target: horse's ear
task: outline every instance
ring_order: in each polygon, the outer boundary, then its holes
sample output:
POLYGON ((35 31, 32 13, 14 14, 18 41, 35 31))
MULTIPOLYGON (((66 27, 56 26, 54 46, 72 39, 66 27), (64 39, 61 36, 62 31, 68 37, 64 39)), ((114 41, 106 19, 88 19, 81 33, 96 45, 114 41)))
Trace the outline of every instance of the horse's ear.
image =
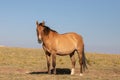
POLYGON ((39 25, 38 21, 36 21, 36 25, 39 25))
POLYGON ((42 21, 42 26, 45 26, 45 21, 42 21))

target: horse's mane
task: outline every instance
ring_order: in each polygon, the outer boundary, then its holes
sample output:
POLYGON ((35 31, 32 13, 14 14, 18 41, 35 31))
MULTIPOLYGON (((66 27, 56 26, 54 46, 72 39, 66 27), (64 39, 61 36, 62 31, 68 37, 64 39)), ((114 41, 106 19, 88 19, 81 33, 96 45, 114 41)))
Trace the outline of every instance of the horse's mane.
POLYGON ((51 32, 50 31, 57 33, 58 32, 52 29, 47 26, 44 26, 44 30, 43 30, 45 35, 47 35, 51 32))
POLYGON ((44 25, 42 23, 38 24, 44 27, 43 33, 44 32, 45 35, 47 35, 51 32, 50 31, 57 33, 58 33, 58 32, 54 30, 49 27, 44 25))

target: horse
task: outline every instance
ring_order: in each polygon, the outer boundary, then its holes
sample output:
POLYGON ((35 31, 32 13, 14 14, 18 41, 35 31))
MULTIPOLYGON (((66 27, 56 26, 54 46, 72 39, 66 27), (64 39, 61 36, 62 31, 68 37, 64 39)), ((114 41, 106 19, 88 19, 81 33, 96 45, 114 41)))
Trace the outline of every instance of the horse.
POLYGON ((69 55, 72 63, 71 75, 74 75, 75 71, 75 55, 74 57, 75 50, 78 54, 79 61, 80 67, 80 76, 82 76, 83 70, 85 70, 87 67, 86 63, 86 59, 84 51, 84 44, 82 36, 74 32, 64 33, 65 34, 60 34, 56 31, 47 26, 46 26, 44 21, 40 23, 39 24, 37 20, 36 22, 36 27, 37 25, 36 29, 38 41, 40 43, 42 43, 42 46, 46 55, 47 63, 48 70, 48 74, 51 74, 50 65, 50 58, 52 55, 52 61, 53 73, 56 74, 56 55, 65 56, 65 55, 69 55))

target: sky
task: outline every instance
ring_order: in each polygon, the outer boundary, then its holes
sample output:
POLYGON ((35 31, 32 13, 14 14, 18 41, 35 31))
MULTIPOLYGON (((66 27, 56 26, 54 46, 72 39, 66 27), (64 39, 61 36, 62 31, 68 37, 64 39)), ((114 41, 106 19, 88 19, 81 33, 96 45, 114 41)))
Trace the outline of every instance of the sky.
POLYGON ((44 20, 46 25, 60 33, 60 34, 68 32, 75 32, 83 36, 85 47, 86 52, 108 53, 120 53, 120 0, 0 0, 0 45, 8 46, 13 47, 37 48, 41 48, 41 44, 38 44, 37 40, 36 31, 36 21, 42 22, 44 20))

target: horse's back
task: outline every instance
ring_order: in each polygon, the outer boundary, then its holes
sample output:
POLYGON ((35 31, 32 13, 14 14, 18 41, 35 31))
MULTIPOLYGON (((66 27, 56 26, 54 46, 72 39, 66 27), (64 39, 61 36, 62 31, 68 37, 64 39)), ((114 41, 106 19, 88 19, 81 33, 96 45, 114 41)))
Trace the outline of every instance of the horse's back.
POLYGON ((81 44, 82 38, 79 34, 72 32, 68 33, 66 33, 57 35, 55 41, 58 52, 58 53, 64 53, 62 54, 67 53, 74 51, 77 47, 80 42, 81 44), (59 52, 59 51, 60 51, 61 52, 59 52))
POLYGON ((83 41, 82 38, 82 36, 74 32, 68 32, 70 33, 59 34, 57 37, 58 40, 60 40, 60 42, 68 42, 66 43, 70 42, 69 43, 71 42, 75 44, 83 41))
POLYGON ((73 39, 74 41, 80 43, 78 42, 83 42, 83 40, 82 36, 74 32, 71 32, 67 33, 61 34, 62 37, 66 37, 65 36, 69 39, 73 39))

